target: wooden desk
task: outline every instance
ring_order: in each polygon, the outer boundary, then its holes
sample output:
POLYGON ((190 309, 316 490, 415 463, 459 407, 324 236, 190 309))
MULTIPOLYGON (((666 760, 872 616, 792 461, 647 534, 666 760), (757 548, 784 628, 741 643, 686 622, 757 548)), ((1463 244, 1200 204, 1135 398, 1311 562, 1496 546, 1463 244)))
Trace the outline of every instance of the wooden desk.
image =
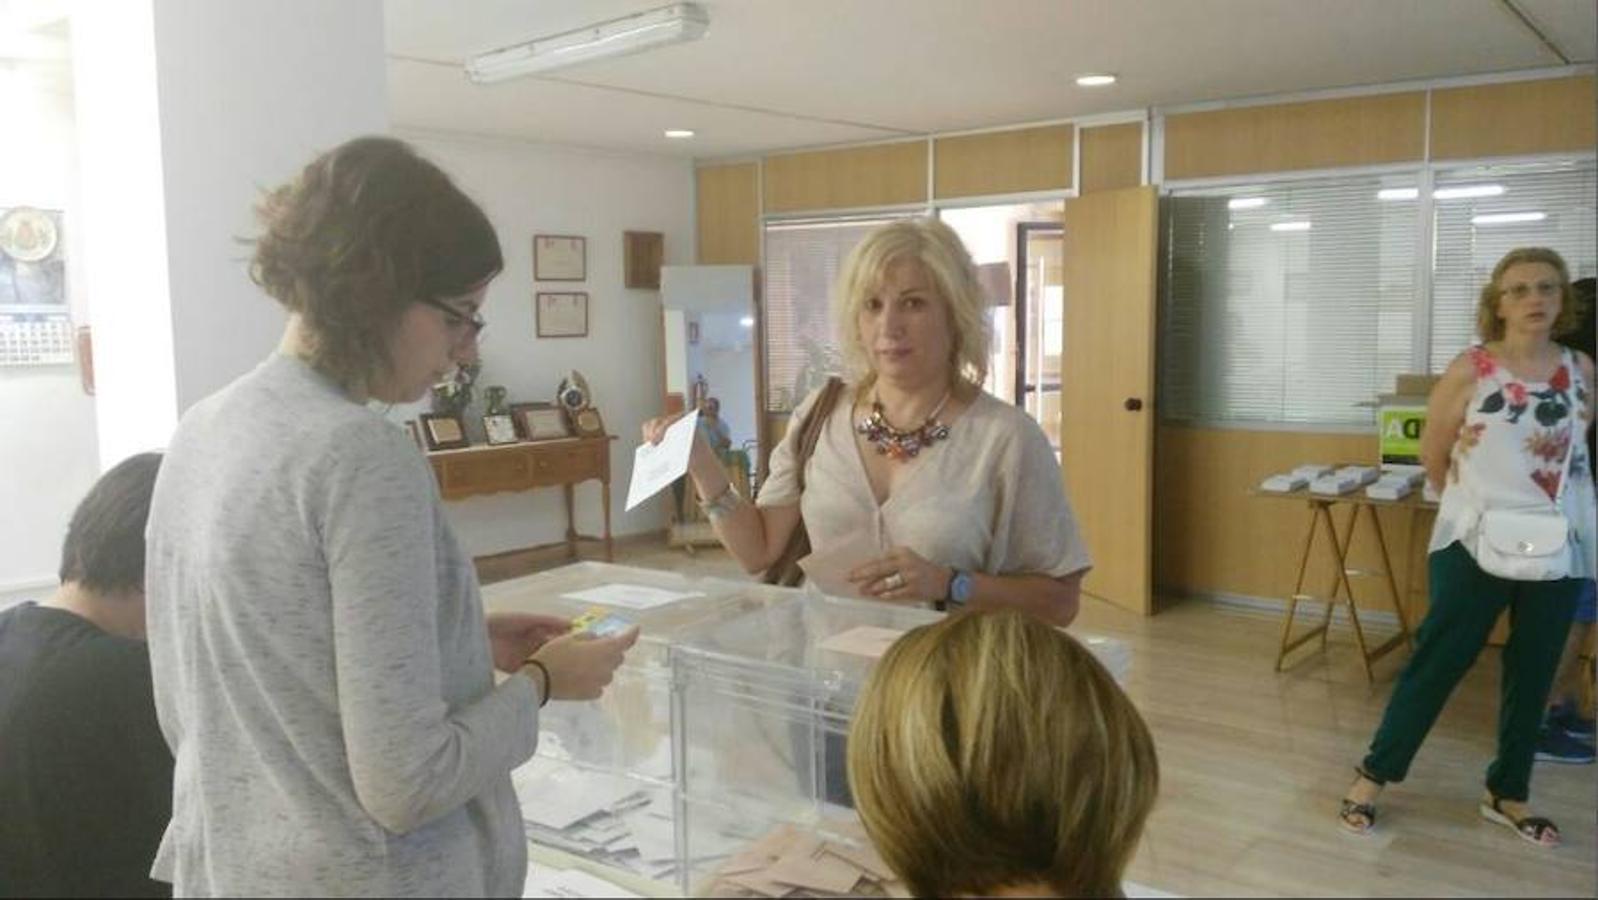
POLYGON ((558 485, 563 489, 567 521, 565 538, 571 558, 576 559, 578 540, 603 540, 606 561, 614 560, 611 528, 609 444, 616 436, 551 440, 430 452, 426 454, 440 487, 441 496, 447 501, 501 492, 519 492, 558 485), (601 483, 604 530, 602 538, 576 532, 574 516, 574 485, 592 478, 601 483))
POLYGON ((1370 498, 1363 487, 1351 493, 1333 496, 1310 493, 1307 489, 1284 493, 1253 490, 1254 496, 1307 503, 1310 512, 1296 581, 1290 596, 1274 670, 1280 672, 1287 654, 1318 636, 1324 650, 1332 612, 1339 599, 1346 604, 1367 679, 1374 682, 1372 664, 1402 643, 1412 648, 1413 639, 1405 607, 1413 581, 1414 542, 1419 531, 1419 519, 1423 512, 1436 509, 1436 503, 1424 500, 1419 489, 1401 500, 1393 501, 1370 498), (1399 623, 1399 632, 1376 648, 1368 649, 1356 606, 1351 576, 1378 576, 1384 580, 1399 623), (1392 558, 1376 509, 1385 507, 1409 510, 1405 583, 1401 591, 1395 579, 1392 558), (1331 589, 1322 597, 1304 593, 1309 560, 1317 534, 1323 527, 1332 548, 1334 567, 1331 589), (1379 573, 1348 568, 1347 562, 1356 526, 1363 516, 1370 524, 1383 568, 1379 573), (1322 623, 1297 637, 1292 637, 1293 621, 1299 602, 1325 602, 1322 623), (1342 503, 1352 509, 1341 535, 1335 525, 1332 508, 1342 503))

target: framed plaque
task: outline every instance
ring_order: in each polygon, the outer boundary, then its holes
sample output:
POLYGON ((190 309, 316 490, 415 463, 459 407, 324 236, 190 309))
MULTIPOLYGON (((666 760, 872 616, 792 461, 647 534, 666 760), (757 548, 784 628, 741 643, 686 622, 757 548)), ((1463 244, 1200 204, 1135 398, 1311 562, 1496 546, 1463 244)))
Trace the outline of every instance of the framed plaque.
POLYGON ((571 436, 567 421, 561 410, 551 403, 533 402, 513 404, 512 409, 518 429, 525 440, 533 441, 567 438, 571 436))
POLYGON ((520 440, 513 417, 509 414, 493 414, 484 416, 483 421, 487 442, 491 445, 497 445, 515 443, 520 440))
POLYGON ((584 292, 538 292, 536 296, 535 316, 536 336, 542 338, 586 337, 588 333, 588 294, 584 292))
POLYGON ((467 447, 469 444, 462 421, 459 416, 448 414, 421 414, 420 424, 428 449, 433 450, 457 449, 467 447))
POLYGON ((586 277, 586 239, 580 236, 558 235, 534 235, 534 278, 538 281, 583 281, 586 277))

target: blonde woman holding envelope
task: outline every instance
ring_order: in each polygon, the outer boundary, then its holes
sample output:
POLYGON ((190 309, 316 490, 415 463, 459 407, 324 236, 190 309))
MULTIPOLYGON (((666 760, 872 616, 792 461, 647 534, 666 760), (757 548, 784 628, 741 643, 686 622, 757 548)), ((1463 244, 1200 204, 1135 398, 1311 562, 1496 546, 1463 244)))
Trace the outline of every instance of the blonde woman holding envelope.
MULTIPOLYGON (((752 505, 733 490, 709 445, 697 438, 688 468, 719 538, 750 573, 766 572, 789 562, 806 535, 816 561, 846 559, 847 570, 834 573, 870 599, 948 609, 1017 609, 1059 626, 1071 623, 1078 609, 1080 580, 1092 563, 1063 490, 1058 462, 1041 428, 1022 410, 982 391, 989 354, 987 305, 969 255, 951 227, 926 217, 895 222, 873 231, 850 254, 835 291, 833 316, 851 375, 848 385, 811 394, 795 409, 788 433, 773 450, 767 479, 752 505)), ((644 425, 644 439, 658 443, 671 419, 661 417, 644 425)))

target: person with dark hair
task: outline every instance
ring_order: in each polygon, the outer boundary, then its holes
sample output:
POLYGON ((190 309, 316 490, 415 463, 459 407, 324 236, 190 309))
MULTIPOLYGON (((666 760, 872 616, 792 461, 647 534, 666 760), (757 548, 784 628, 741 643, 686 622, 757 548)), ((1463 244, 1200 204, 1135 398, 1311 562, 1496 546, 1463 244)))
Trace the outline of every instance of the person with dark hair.
MULTIPOLYGON (((1584 698, 1583 681, 1591 685, 1589 670, 1581 664, 1592 645, 1595 626, 1598 621, 1598 581, 1589 578, 1584 581, 1571 628, 1556 672, 1548 710, 1538 742, 1536 756, 1537 761, 1573 764, 1591 764, 1598 756, 1595 746, 1595 719, 1591 705, 1583 709, 1584 698)), ((1595 323, 1595 278, 1587 277, 1571 283, 1577 312, 1573 328, 1560 339, 1560 343, 1593 358, 1598 337, 1595 323)), ((1598 458, 1597 431, 1589 429, 1587 433, 1588 459, 1598 458)))
POLYGON ((44 603, 25 603, 0 613, 0 896, 170 896, 170 887, 149 877, 150 865, 170 814, 173 760, 157 724, 144 633, 145 527, 161 455, 147 453, 128 458, 104 474, 76 508, 63 546, 59 588, 44 603))
POLYGON ((526 839, 509 772, 533 755, 545 702, 599 697, 638 631, 594 640, 571 634, 565 619, 513 614, 485 616, 472 560, 454 538, 428 464, 404 433, 365 405, 414 401, 475 353, 487 285, 504 265, 496 234, 482 210, 439 169, 401 141, 369 136, 350 141, 314 159, 294 181, 269 193, 257 210, 263 227, 249 272, 290 314, 279 350, 251 372, 189 409, 174 434, 151 510, 149 533, 149 631, 157 710, 176 759, 172 818, 152 869, 180 895, 520 896, 526 877, 526 839))

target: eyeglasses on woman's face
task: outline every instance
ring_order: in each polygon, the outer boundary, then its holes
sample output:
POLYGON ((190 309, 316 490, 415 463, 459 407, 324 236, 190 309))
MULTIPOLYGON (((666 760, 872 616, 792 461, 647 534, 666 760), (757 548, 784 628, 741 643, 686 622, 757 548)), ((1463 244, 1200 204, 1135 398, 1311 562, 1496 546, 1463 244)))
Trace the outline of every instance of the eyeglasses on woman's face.
POLYGON ((1561 295, 1561 285, 1558 281, 1548 280, 1543 280, 1535 282, 1521 282, 1503 286, 1500 291, 1500 295, 1517 301, 1523 300, 1534 293, 1541 298, 1554 298, 1561 295))
POLYGON ((441 300, 423 297, 419 302, 439 310, 443 314, 446 327, 456 336, 457 341, 469 338, 479 340, 486 325, 486 320, 477 312, 467 313, 441 300))

